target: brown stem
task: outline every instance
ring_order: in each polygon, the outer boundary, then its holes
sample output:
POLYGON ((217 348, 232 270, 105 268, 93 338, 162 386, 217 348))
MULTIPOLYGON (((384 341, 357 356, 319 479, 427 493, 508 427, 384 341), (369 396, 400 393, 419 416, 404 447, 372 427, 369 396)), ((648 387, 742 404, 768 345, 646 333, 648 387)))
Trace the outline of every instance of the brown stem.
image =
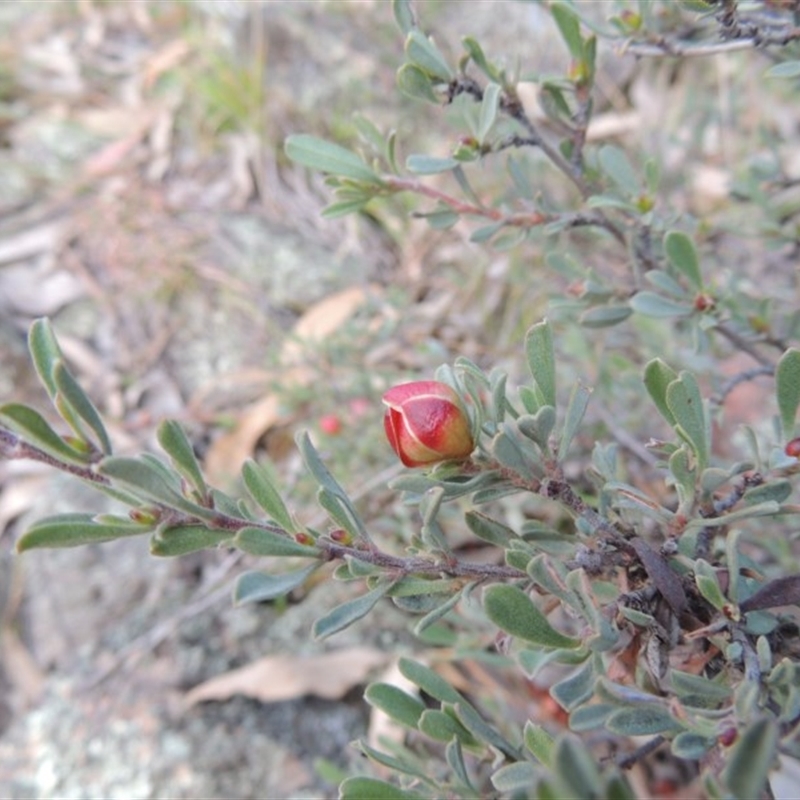
POLYGON ((446 205, 458 214, 477 216, 516 227, 533 227, 553 221, 556 217, 536 212, 505 214, 500 209, 466 203, 433 187, 427 185, 415 179, 400 178, 389 175, 382 180, 389 188, 399 191, 409 191, 438 201, 446 205))
POLYGON ((0 427, 0 457, 8 459, 25 459, 40 462, 64 472, 69 473, 90 482, 110 487, 111 483, 107 478, 96 473, 91 466, 84 467, 61 461, 42 450, 25 441, 8 429, 0 427))
POLYGON ((362 549, 349 545, 345 545, 323 539, 317 541, 316 545, 331 560, 337 560, 349 557, 404 574, 426 575, 437 576, 443 575, 483 580, 519 579, 527 577, 525 573, 515 568, 501 565, 466 563, 453 560, 437 560, 430 558, 393 556, 377 549, 362 549))
POLYGON ((663 37, 650 42, 625 42, 620 45, 620 54, 630 54, 642 57, 661 57, 666 56, 689 57, 703 57, 723 53, 760 47, 783 46, 800 38, 800 27, 787 27, 779 31, 766 32, 759 30, 751 36, 739 38, 731 38, 723 41, 698 44, 693 44, 663 37))

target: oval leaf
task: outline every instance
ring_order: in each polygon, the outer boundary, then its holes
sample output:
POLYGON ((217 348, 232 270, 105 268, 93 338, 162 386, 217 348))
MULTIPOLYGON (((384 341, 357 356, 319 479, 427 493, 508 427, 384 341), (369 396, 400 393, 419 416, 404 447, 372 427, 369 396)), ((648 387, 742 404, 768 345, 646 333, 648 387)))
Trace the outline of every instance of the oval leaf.
POLYGON ((777 399, 784 439, 790 439, 793 435, 796 415, 800 400, 800 350, 792 348, 784 353, 778 363, 775 375, 777 399))
POLYGON ((416 729, 421 715, 426 709, 425 704, 417 698, 410 695, 396 686, 384 683, 373 683, 368 686, 365 692, 364 697, 369 704, 383 711, 392 719, 407 727, 416 729))
POLYGON ((200 497, 205 497, 207 493, 207 487, 198 462, 191 444, 184 430, 180 424, 172 420, 167 420, 160 424, 157 431, 157 438, 162 448, 170 458, 174 466, 193 487, 200 497))
POLYGON ((55 364, 63 358, 50 322, 47 318, 41 318, 36 320, 30 325, 28 336, 28 347, 36 371, 50 398, 54 399, 57 392, 57 388, 53 379, 53 372, 55 364))
POLYGON ((486 589, 483 600, 486 613, 490 620, 500 628, 510 634, 526 641, 553 648, 576 648, 580 646, 580 641, 563 635, 554 629, 524 591, 514 585, 494 585, 486 589))
POLYGON ((385 596, 392 586, 391 582, 381 583, 370 591, 338 606, 321 618, 315 621, 312 630, 314 638, 322 639, 332 635, 344 629, 368 614, 381 598, 385 596))
POLYGON ((248 459, 242 467, 242 476, 246 487, 251 496, 261 509, 267 513, 280 527, 289 532, 296 532, 296 527, 286 506, 277 488, 273 482, 267 468, 256 463, 253 459, 248 459))
POLYGON ((645 387, 662 415, 670 425, 675 425, 675 418, 667 403, 666 397, 668 385, 678 378, 678 374, 661 359, 657 358, 650 361, 645 367, 644 378, 645 387))
POLYGON ((318 557, 320 552, 317 548, 304 545, 299 543, 285 534, 256 527, 246 527, 241 529, 233 539, 232 545, 243 551, 252 555, 286 557, 296 556, 301 557, 318 557))
POLYGON ((379 183, 379 178, 362 160, 358 155, 340 146, 310 135, 298 134, 287 137, 284 146, 286 154, 292 161, 315 170, 360 181, 379 183))
POLYGON ((98 472, 113 481, 114 484, 136 495, 177 510, 183 511, 201 519, 212 520, 216 515, 215 511, 188 500, 170 486, 175 480, 165 480, 173 477, 162 463, 143 457, 138 458, 124 457, 110 457, 103 460, 98 467, 98 472))
POLYGON ((696 379, 691 373, 682 370, 678 379, 668 385, 666 395, 666 403, 675 420, 674 425, 677 432, 685 439, 692 449, 698 462, 698 472, 702 472, 707 466, 710 448, 709 435, 704 405, 696 379))
POLYGON ((460 164, 455 158, 443 158, 417 154, 408 155, 406 162, 406 168, 411 172, 418 174, 435 174, 452 170, 460 164))
MULTIPOLYGON (((87 395, 63 362, 59 361, 53 366, 53 378, 60 398, 66 401, 76 416, 85 423, 95 436, 100 450, 107 455, 112 451, 111 443, 99 413, 87 395)), ((75 432, 81 435, 80 431, 75 432)))
POLYGON ((300 570, 281 574, 271 574, 259 571, 251 571, 243 573, 237 578, 233 592, 233 601, 236 606, 251 602, 261 602, 274 599, 285 595, 301 584, 318 568, 319 564, 313 564, 300 570))
POLYGON ((540 396, 540 405, 549 405, 556 408, 556 386, 555 363, 552 330, 547 319, 531 327, 526 334, 525 344, 528 366, 540 396))
POLYGON ((408 63, 402 66, 398 71, 396 77, 396 82, 399 90, 404 94, 412 98, 438 104, 439 101, 431 86, 431 79, 424 71, 414 64, 408 63))
POLYGON ((177 526, 159 530, 150 540, 150 551, 152 555, 162 557, 174 557, 184 555, 217 546, 223 542, 229 542, 232 536, 230 532, 215 531, 199 525, 191 526, 177 526))
POLYGON ((746 727, 734 747, 723 775, 731 795, 739 800, 747 800, 762 796, 770 769, 776 754, 778 739, 778 721, 773 718, 760 718, 746 727))
POLYGON ((443 82, 449 82, 453 77, 453 73, 442 55, 430 39, 418 29, 414 28, 409 33, 406 40, 405 50, 408 59, 429 75, 443 82))
POLYGON ((610 715, 606 723, 607 729, 625 736, 632 736, 651 735, 680 729, 680 725, 665 708, 652 704, 638 704, 634 706, 622 708, 610 715))
POLYGON ((697 253, 692 239, 684 233, 679 231, 669 231, 664 238, 664 250, 670 262, 688 281, 691 287, 697 291, 702 290, 703 285, 697 253))
POLYGON ((689 316, 693 310, 691 306, 679 303, 650 291, 640 291, 630 299, 630 305, 635 311, 649 317, 658 318, 671 318, 689 316))
POLYGON ((32 525, 17 541, 16 548, 18 553, 37 548, 62 548, 109 541, 119 538, 143 534, 153 530, 151 526, 121 520, 117 523, 96 523, 92 514, 78 513, 71 513, 48 517, 32 525))

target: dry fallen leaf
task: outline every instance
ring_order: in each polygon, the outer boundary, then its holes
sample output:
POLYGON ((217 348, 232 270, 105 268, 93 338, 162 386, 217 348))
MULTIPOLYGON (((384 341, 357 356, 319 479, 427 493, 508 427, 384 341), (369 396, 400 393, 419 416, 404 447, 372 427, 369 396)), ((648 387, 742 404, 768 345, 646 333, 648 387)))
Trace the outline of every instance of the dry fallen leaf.
POLYGON ((327 699, 339 699, 354 687, 363 683, 371 671, 385 663, 389 657, 383 651, 367 647, 354 647, 313 655, 278 654, 260 659, 244 667, 222 674, 200 684, 188 692, 184 699, 188 706, 204 701, 225 700, 235 695, 243 695, 265 702, 278 702, 312 695, 327 699))

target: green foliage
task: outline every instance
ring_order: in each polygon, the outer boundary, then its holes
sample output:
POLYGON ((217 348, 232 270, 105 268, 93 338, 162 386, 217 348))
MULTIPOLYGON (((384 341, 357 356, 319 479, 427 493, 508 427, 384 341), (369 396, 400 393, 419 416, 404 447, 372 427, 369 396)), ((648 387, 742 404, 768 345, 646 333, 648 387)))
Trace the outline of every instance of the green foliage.
MULTIPOLYGON (((233 589, 235 603, 273 601, 303 587, 310 577, 330 576, 353 590, 313 624, 314 637, 329 637, 364 619, 387 599, 414 619, 408 627, 433 654, 445 642, 447 658, 480 657, 520 681, 544 680, 568 723, 546 718, 538 707, 459 691, 433 665, 402 657, 398 668, 414 689, 373 682, 364 696, 405 732, 401 741, 359 747, 393 778, 350 777, 341 784, 341 797, 634 797, 622 770, 661 745, 699 777, 708 796, 763 796, 777 755, 796 757, 800 711, 796 625, 784 607, 800 604, 800 567, 796 544, 796 454, 785 443, 797 433, 800 375, 797 312, 719 268, 701 223, 663 207, 658 164, 615 145, 590 143, 598 46, 607 41, 642 57, 707 55, 753 39, 765 47, 792 42, 794 27, 759 29, 760 17, 727 19, 709 3, 699 18, 675 4, 636 5, 601 25, 577 3, 551 2, 549 10, 570 60, 563 75, 535 76, 548 125, 536 123, 520 102, 519 84, 469 36, 455 64, 421 27, 410 3, 396 0, 392 7, 405 44, 397 88, 409 97, 458 110, 464 134, 449 152, 410 154, 398 169, 395 139, 362 116, 354 124, 371 157, 305 133, 287 137, 284 151, 297 164, 324 173, 335 198, 326 215, 353 214, 400 192, 436 201, 418 216, 439 231, 467 218, 476 244, 549 250, 532 282, 553 286, 547 320, 528 319, 516 369, 484 371, 464 356, 435 375, 458 392, 477 446, 470 458, 403 475, 390 486, 417 510, 418 526, 399 553, 372 535, 371 523, 305 433, 296 441, 326 521, 319 531, 299 525, 270 467, 249 460, 241 469, 246 498, 228 496, 208 484, 187 433, 174 421, 161 424, 157 439, 167 458, 115 456, 99 413, 70 373, 49 323, 40 319, 30 328, 31 361, 62 423, 52 424, 30 407, 12 403, 0 406, 0 455, 35 459, 61 469, 128 506, 130 516, 60 515, 37 522, 17 540, 18 552, 148 535, 154 555, 173 556, 221 546, 268 559, 265 569, 240 574, 233 589), (774 379, 774 395, 757 424, 743 429, 745 459, 720 434, 726 399, 737 385, 758 378, 774 379), (747 354, 758 365, 732 377, 719 364, 731 352, 747 354), (454 524, 487 558, 466 558, 450 536, 454 524), (647 446, 629 425, 628 401, 646 418, 647 446), (560 192, 538 191, 530 178, 546 172, 562 184, 560 192), (648 469, 645 477, 621 450, 628 448, 648 469), (679 38, 688 18, 697 26, 691 40, 679 38), (570 253, 580 239, 591 243, 578 258, 570 253), (603 727, 606 746, 588 734, 603 727)), ((771 68, 771 77, 796 76, 793 59, 771 68)), ((780 235, 797 246, 797 234, 779 226, 780 235)), ((750 203, 761 189, 750 182, 750 203)))

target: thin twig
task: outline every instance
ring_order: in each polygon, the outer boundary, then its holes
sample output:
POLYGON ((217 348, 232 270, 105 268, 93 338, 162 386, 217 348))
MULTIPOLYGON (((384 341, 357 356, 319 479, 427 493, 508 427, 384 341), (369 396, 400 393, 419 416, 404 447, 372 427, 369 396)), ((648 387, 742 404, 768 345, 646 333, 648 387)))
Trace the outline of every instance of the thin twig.
POLYGON ((663 37, 651 42, 629 42, 621 43, 619 50, 620 55, 629 54, 641 57, 661 57, 665 56, 688 57, 706 57, 722 53, 771 46, 783 46, 800 38, 800 27, 789 27, 779 32, 764 32, 760 31, 752 36, 698 44, 692 44, 663 37))
POLYGON ((774 369, 774 365, 770 359, 757 350, 754 343, 746 339, 740 334, 732 329, 725 323, 720 322, 713 328, 738 348, 749 355, 760 364, 774 369))
POLYGON ((460 577, 483 580, 519 579, 526 577, 526 573, 515 568, 499 565, 472 563, 416 557, 404 557, 394 556, 376 549, 367 550, 347 545, 343 545, 326 539, 321 539, 315 543, 330 560, 339 560, 349 557, 406 575, 420 575, 460 577))
POLYGON ((620 769, 627 770, 633 767, 639 760, 653 752, 661 746, 666 740, 663 735, 658 735, 642 745, 632 752, 617 758, 615 763, 620 769))
POLYGON ((36 461, 65 472, 69 473, 89 482, 106 486, 110 486, 111 482, 103 476, 98 474, 91 466, 83 467, 61 461, 42 450, 30 444, 8 429, 0 426, 0 457, 10 460, 21 459, 36 461))
POLYGON ((712 403, 716 405, 723 405, 728 395, 738 386, 742 383, 751 381, 762 376, 770 376, 774 374, 775 370, 771 365, 762 365, 741 372, 729 379, 720 389, 718 393, 711 398, 712 403))

